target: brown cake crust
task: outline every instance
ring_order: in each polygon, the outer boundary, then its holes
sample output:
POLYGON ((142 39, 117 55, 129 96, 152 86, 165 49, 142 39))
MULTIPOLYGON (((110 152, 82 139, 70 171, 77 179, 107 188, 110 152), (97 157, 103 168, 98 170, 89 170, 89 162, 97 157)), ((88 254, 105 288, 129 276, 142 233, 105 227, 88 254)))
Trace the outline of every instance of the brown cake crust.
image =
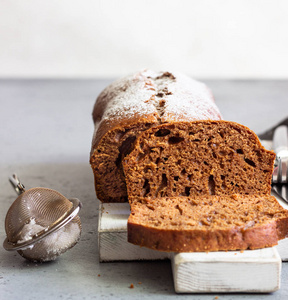
POLYGON ((93 118, 95 126, 90 156, 90 163, 94 174, 95 182, 95 187, 98 198, 103 202, 122 202, 127 201, 127 193, 125 179, 122 168, 122 160, 133 148, 133 144, 139 134, 151 127, 164 123, 179 121, 204 120, 212 119, 217 120, 221 119, 220 113, 214 102, 211 92, 203 83, 193 80, 186 76, 173 72, 155 72, 146 70, 116 81, 106 88, 98 97, 93 110, 93 118))
POLYGON ((161 251, 172 252, 191 252, 236 250, 255 249, 269 247, 277 245, 278 240, 285 238, 288 233, 288 211, 282 208, 275 198, 269 195, 251 195, 209 196, 164 198, 164 197, 156 199, 142 198, 135 199, 131 204, 131 214, 128 220, 128 241, 134 244, 161 251))

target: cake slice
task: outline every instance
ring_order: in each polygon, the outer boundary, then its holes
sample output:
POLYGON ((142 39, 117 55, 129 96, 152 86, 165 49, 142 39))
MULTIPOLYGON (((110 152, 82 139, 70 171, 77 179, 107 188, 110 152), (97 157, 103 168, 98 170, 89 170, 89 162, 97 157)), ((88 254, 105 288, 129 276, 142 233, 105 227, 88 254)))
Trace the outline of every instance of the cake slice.
POLYGON ((207 121, 181 122, 169 123, 156 126, 142 133, 137 139, 132 152, 124 158, 122 163, 126 179, 128 195, 130 201, 137 197, 148 197, 152 198, 188 196, 244 194, 270 194, 271 188, 271 182, 275 153, 267 150, 263 147, 255 133, 246 127, 234 122, 205 120, 207 121))
POLYGON ((133 151, 122 160, 125 175, 129 201, 131 206, 131 214, 128 221, 128 241, 138 245, 163 251, 185 252, 248 249, 255 249, 276 245, 278 240, 284 238, 288 232, 288 211, 282 208, 274 197, 270 196, 272 175, 275 153, 267 150, 263 147, 254 132, 242 125, 232 122, 220 120, 206 120, 189 122, 177 122, 159 125, 149 129, 139 135, 134 145, 133 151))
POLYGON ((288 232, 288 211, 284 209, 273 196, 267 195, 243 195, 235 194, 233 195, 206 195, 186 197, 184 196, 180 197, 142 198, 135 198, 130 202, 131 206, 131 213, 128 220, 128 241, 134 244, 162 251, 185 252, 217 251, 254 249, 275 246, 279 240, 285 238, 288 232))

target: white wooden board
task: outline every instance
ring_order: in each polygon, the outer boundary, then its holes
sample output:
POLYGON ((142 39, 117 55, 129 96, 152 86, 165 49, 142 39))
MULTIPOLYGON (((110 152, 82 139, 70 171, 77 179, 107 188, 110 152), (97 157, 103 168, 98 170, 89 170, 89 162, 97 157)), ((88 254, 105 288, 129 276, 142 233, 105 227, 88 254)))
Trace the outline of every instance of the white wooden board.
MULTIPOLYGON (((127 222, 130 212, 130 208, 128 203, 100 203, 99 208, 98 243, 99 247, 100 262, 118 261, 171 259, 175 288, 175 292, 182 293, 233 292, 246 292, 265 293, 272 292, 280 288, 281 264, 281 260, 288 260, 288 239, 280 241, 279 245, 275 247, 257 250, 247 250, 241 253, 240 251, 197 253, 169 253, 161 252, 133 245, 127 242, 127 222)), ((279 201, 283 206, 288 207, 287 205, 279 201)))
POLYGON ((130 208, 128 203, 106 203, 104 204, 100 203, 99 210, 98 239, 99 253, 100 257, 99 258, 101 262, 107 261, 136 260, 153 260, 170 258, 170 254, 136 246, 127 242, 127 222, 130 212, 130 208))
POLYGON ((183 253, 175 254, 172 258, 172 263, 175 291, 179 293, 185 293, 234 292, 268 293, 280 289, 281 267, 281 260, 277 251, 274 247, 257 250, 249 250, 242 253, 237 251, 201 253, 183 253))

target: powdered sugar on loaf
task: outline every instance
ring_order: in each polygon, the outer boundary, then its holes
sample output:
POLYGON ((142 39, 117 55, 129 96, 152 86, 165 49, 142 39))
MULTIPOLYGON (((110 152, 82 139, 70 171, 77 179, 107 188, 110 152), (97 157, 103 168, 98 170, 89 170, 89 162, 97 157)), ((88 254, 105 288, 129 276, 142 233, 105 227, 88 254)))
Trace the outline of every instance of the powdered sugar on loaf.
POLYGON ((220 113, 214 102, 212 94, 205 84, 192 79, 182 74, 175 72, 156 72, 149 70, 145 70, 136 74, 121 79, 114 82, 103 91, 99 97, 109 99, 106 109, 101 120, 109 121, 110 117, 117 118, 130 118, 135 116, 135 114, 147 115, 151 114, 157 116, 159 123, 164 123, 174 121, 182 121, 205 120, 209 119, 216 120, 222 119, 220 113), (191 107, 195 108, 192 111, 191 107))

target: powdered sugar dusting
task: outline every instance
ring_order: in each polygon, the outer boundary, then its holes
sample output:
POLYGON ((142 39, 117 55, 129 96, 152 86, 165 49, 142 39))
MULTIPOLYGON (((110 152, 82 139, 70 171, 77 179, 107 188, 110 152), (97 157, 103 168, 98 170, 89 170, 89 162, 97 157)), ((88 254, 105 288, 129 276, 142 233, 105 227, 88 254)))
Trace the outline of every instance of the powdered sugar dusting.
POLYGON ((112 130, 114 126, 124 121, 128 123, 132 120, 138 117, 149 118, 149 122, 157 124, 180 121, 211 120, 221 120, 220 112, 215 104, 211 91, 202 83, 192 79, 180 73, 174 72, 155 72, 151 70, 145 70, 115 81, 104 90, 99 96, 95 105, 93 115, 95 126, 94 134, 92 144, 91 155, 97 142, 98 132, 102 125, 107 129, 108 124, 108 131, 112 130))
POLYGON ((136 74, 116 81, 109 86, 104 90, 104 94, 107 99, 111 99, 108 104, 101 120, 108 120, 112 117, 117 119, 118 118, 129 118, 140 112, 145 115, 148 114, 153 114, 158 113, 153 104, 149 103, 149 100, 155 92, 155 89, 152 83, 150 83, 146 76, 142 75, 142 73, 138 73, 136 74))
MULTIPOLYGON (((63 253, 74 245, 78 241, 81 232, 81 228, 77 222, 70 222, 63 227, 56 231, 51 233, 38 242, 21 249, 24 255, 36 260, 46 261, 50 261, 56 259, 59 255, 63 253)), ((42 231, 48 229, 36 223, 35 218, 31 218, 29 223, 25 224, 21 232, 21 236, 17 242, 18 244, 33 239, 33 237, 42 231)))
POLYGON ((20 236, 17 242, 18 244, 21 243, 25 242, 32 239, 33 237, 33 236, 42 231, 46 228, 36 223, 35 218, 30 218, 29 222, 23 226, 20 236))
POLYGON ((187 121, 211 119, 216 120, 221 119, 220 113, 214 102, 213 96, 205 84, 192 79, 182 74, 175 72, 171 73, 167 72, 155 72, 150 70, 146 70, 116 81, 104 90, 100 96, 110 100, 103 115, 102 120, 129 118, 134 116, 135 114, 148 115, 152 114, 157 116, 159 123, 173 121, 187 121))
POLYGON ((219 110, 215 104, 211 91, 207 87, 206 85, 198 81, 192 79, 182 74, 176 72, 172 72, 176 79, 174 82, 172 79, 168 86, 166 83, 168 90, 168 95, 163 98, 167 100, 165 103, 165 112, 161 118, 161 122, 178 121, 208 120, 207 119, 217 120, 221 119, 221 116, 219 110))
POLYGON ((66 225, 57 231, 49 235, 42 240, 43 244, 43 248, 45 248, 46 252, 42 259, 43 261, 57 259, 55 258, 64 252, 75 244, 76 240, 77 242, 80 236, 81 230, 81 229, 77 223, 76 223, 71 222, 66 225))

